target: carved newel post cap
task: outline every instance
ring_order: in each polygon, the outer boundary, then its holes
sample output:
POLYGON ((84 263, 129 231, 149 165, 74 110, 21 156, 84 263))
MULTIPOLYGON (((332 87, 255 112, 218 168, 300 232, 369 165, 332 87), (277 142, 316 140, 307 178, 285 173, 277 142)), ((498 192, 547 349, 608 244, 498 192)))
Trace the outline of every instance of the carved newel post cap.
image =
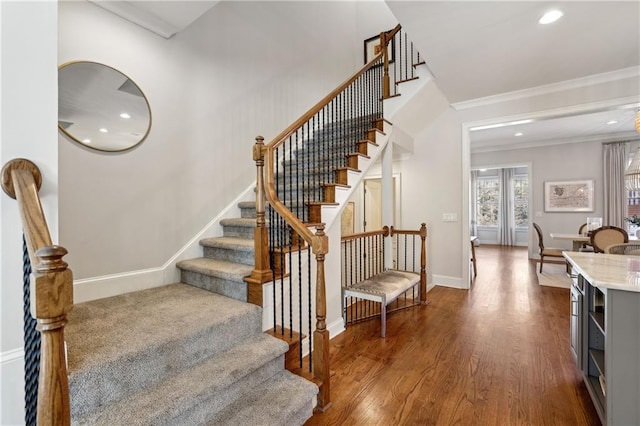
POLYGON ((36 256, 41 260, 36 269, 39 272, 46 272, 63 271, 67 269, 68 265, 62 258, 69 252, 64 247, 55 245, 43 247, 35 252, 36 256))
POLYGON ((53 245, 44 247, 36 251, 36 255, 40 261, 35 268, 35 275, 31 282, 31 312, 33 317, 39 320, 48 319, 53 319, 55 322, 45 327, 48 329, 63 326, 65 321, 59 318, 69 312, 73 306, 73 275, 66 262, 61 259, 68 252, 64 247, 53 245))

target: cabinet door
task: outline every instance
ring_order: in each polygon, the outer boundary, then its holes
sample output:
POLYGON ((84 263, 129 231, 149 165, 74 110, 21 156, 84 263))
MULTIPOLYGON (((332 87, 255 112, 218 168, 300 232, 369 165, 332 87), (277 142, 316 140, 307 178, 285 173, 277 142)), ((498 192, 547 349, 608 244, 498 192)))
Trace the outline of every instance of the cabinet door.
POLYGON ((578 368, 582 371, 583 367, 582 352, 582 295, 576 287, 572 286, 571 290, 570 307, 570 340, 572 353, 576 361, 578 368))

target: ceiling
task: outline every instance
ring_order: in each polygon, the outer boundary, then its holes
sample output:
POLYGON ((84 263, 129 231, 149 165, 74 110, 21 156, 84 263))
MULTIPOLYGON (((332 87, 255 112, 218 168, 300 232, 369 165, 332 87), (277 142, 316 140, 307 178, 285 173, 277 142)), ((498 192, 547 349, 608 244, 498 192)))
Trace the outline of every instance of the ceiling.
MULTIPOLYGON (((570 80, 575 81, 599 74, 623 71, 640 79, 640 1, 574 1, 552 2, 528 1, 406 1, 386 0, 389 7, 414 41, 434 76, 438 87, 457 110, 476 101, 489 100, 503 94, 562 83, 570 80), (538 25, 538 19, 549 9, 560 9, 565 15, 554 24, 538 25)), ((592 113, 536 121, 526 124, 471 132, 472 152, 588 140, 611 140, 638 136, 634 129, 635 110, 640 104, 640 98, 623 105, 592 113), (612 119, 619 123, 607 125, 612 119), (524 135, 515 137, 519 131, 524 135)))
MULTIPOLYGON (((456 109, 464 108, 463 104, 495 96, 621 70, 630 71, 640 79, 640 1, 563 1, 557 2, 527 1, 422 1, 386 0, 387 5, 414 41, 435 78, 438 87, 456 109), (540 25, 537 20, 551 8, 563 10, 564 16, 554 24, 540 25)), ((633 113, 640 103, 638 99, 631 103, 588 114, 541 120, 522 125, 475 131, 471 133, 472 151, 483 151, 581 140, 626 138, 634 136, 633 113), (612 119, 619 123, 606 125, 612 119), (515 137, 516 132, 522 132, 523 136, 515 137)), ((201 1, 94 1, 97 5, 168 39, 183 30, 216 4, 218 0, 201 1)))

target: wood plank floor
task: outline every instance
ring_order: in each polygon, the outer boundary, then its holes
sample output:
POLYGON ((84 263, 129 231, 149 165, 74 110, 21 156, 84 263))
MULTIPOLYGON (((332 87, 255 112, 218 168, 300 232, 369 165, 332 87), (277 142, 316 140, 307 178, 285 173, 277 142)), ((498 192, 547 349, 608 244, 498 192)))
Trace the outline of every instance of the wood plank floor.
POLYGON ((331 380, 332 405, 326 413, 317 413, 305 424, 310 425, 600 425, 599 419, 573 360, 569 346, 569 289, 538 286, 534 263, 528 260, 526 249, 480 246, 477 250, 478 275, 470 291, 438 287, 429 292, 430 304, 426 307, 416 307, 389 315, 385 340, 379 337, 379 320, 373 320, 351 326, 331 341, 331 368, 335 372, 331 380))

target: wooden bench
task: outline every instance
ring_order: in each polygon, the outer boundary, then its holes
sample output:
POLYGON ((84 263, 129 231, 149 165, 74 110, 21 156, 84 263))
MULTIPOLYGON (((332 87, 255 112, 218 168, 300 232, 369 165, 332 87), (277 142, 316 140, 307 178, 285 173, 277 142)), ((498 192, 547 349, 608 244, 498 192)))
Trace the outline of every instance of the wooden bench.
POLYGON ((426 240, 427 232, 426 225, 422 224, 420 230, 397 230, 392 227, 385 227, 381 230, 342 237, 342 255, 343 277, 342 283, 343 311, 345 326, 350 323, 379 316, 381 320, 381 338, 386 336, 386 325, 387 307, 404 295, 404 303, 400 308, 398 302, 394 310, 426 303, 426 240), (394 269, 387 268, 385 264, 385 243, 392 243, 394 269), (378 305, 375 309, 361 308, 358 313, 358 305, 363 301, 371 301, 378 305), (416 238, 420 239, 419 253, 416 247, 416 238), (408 291, 411 291, 411 298, 407 298, 408 291), (388 237, 392 241, 386 241, 388 237))

